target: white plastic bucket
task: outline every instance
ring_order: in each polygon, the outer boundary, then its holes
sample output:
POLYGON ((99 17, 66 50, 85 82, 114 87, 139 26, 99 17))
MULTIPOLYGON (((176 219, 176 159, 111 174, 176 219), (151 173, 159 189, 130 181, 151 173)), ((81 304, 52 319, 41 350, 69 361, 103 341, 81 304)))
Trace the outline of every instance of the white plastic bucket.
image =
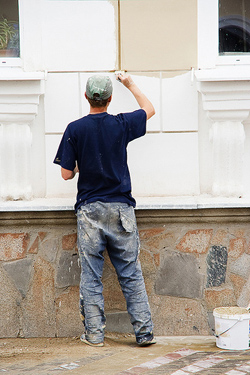
POLYGON ((248 310, 244 308, 236 307, 220 307, 214 309, 213 314, 215 321, 215 327, 216 345, 220 348, 224 349, 239 350, 243 350, 250 349, 249 344, 249 328, 250 314, 248 310))

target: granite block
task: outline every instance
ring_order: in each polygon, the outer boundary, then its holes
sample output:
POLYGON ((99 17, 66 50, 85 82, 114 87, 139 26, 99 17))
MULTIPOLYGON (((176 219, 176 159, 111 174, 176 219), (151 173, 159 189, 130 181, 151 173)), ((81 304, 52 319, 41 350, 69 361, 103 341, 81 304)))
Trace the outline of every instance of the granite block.
POLYGON ((219 286, 224 283, 225 283, 226 276, 227 264, 228 255, 226 247, 218 246, 212 246, 209 251, 208 255, 207 256, 207 282, 206 286, 207 288, 219 286))

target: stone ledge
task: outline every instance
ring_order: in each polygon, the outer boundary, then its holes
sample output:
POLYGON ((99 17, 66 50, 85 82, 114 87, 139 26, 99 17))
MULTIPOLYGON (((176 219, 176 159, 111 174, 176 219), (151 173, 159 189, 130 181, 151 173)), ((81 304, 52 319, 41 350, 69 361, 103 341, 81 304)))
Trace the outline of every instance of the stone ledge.
POLYGON ((141 223, 152 222, 159 224, 160 223, 209 223, 250 222, 250 208, 217 208, 205 209, 199 208, 194 210, 180 209, 167 209, 149 210, 145 209, 137 210, 136 213, 137 218, 141 223))
POLYGON ((19 212, 11 211, 0 211, 0 227, 18 226, 27 225, 39 225, 37 226, 46 225, 54 226, 61 225, 69 225, 76 224, 76 217, 73 210, 67 211, 17 211, 19 212))
MULTIPOLYGON (((180 223, 221 223, 250 222, 250 208, 229 208, 211 208, 206 209, 202 208, 196 209, 149 209, 137 208, 136 215, 138 224, 153 224, 180 223)), ((52 226, 63 225, 76 225, 76 215, 72 209, 43 211, 35 210, 31 211, 13 211, 0 211, 0 227, 7 226, 34 225, 48 225, 52 226)))

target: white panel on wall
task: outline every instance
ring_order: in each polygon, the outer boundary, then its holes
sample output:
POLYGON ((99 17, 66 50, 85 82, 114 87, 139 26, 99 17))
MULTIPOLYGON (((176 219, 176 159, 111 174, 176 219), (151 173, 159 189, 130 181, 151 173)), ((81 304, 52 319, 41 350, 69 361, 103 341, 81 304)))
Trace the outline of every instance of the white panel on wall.
POLYGON ((76 195, 77 175, 74 179, 66 181, 62 179, 61 174, 61 170, 60 166, 53 163, 62 135, 46 135, 45 139, 46 145, 46 174, 47 188, 46 197, 75 197, 76 195))
POLYGON ((160 131, 161 129, 161 114, 160 110, 161 94, 161 88, 160 73, 156 74, 152 77, 143 75, 138 75, 131 73, 131 75, 134 81, 140 89, 148 98, 152 103, 155 109, 155 114, 148 122, 147 127, 147 131, 160 131))
POLYGON ((198 133, 166 133, 160 134, 149 134, 130 143, 128 148, 129 164, 131 174, 133 195, 135 196, 164 196, 195 195, 199 194, 198 138, 198 133))
POLYGON ((199 130, 199 160, 200 186, 201 194, 210 194, 212 189, 213 177, 213 146, 211 138, 212 120, 208 117, 207 113, 203 110, 202 103, 199 99, 200 102, 199 107, 199 125, 200 123, 199 130))
POLYGON ((246 122, 244 122, 245 135, 244 156, 243 175, 244 193, 244 197, 250 197, 250 175, 249 171, 250 161, 250 116, 246 122))
POLYGON ((70 122, 80 117, 80 111, 79 84, 78 73, 49 73, 46 83, 45 100, 45 127, 47 133, 56 132, 63 132, 68 124, 70 122))
POLYGON ((84 71, 107 70, 115 69, 116 61, 116 35, 115 6, 109 1, 51 1, 43 0, 43 43, 45 66, 47 70, 54 71, 84 71))
POLYGON ((46 191, 46 171, 45 148, 45 135, 44 137, 45 132, 44 109, 44 96, 40 96, 39 101, 38 111, 38 115, 36 116, 34 121, 31 126, 32 135, 31 158, 31 168, 32 180, 33 196, 36 198, 45 197, 46 191))
MULTIPOLYGON (((138 76, 130 74, 134 81, 145 95, 151 100, 156 110, 156 114, 153 118, 148 121, 147 128, 148 131, 155 131, 160 130, 160 78, 152 77, 138 76)), ((93 73, 109 76, 112 82, 113 86, 113 93, 112 100, 108 109, 109 114, 117 114, 122 112, 126 112, 133 111, 140 108, 134 97, 130 91, 117 81, 114 73, 93 73)), ((89 105, 87 101, 84 96, 86 85, 87 79, 93 74, 85 73, 80 73, 81 79, 80 89, 82 97, 81 102, 82 107, 81 110, 83 116, 89 113, 89 105)))
POLYGON ((162 99, 163 131, 190 131, 198 129, 198 96, 196 84, 192 80, 192 71, 172 78, 164 78, 164 74, 162 81, 162 99))

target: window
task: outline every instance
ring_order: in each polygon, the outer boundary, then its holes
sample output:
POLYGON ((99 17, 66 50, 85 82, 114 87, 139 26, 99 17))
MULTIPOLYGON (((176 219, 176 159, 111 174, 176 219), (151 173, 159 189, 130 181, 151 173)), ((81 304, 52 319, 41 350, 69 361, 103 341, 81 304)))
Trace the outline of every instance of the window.
POLYGON ((10 58, 15 57, 20 57, 19 29, 19 17, 18 4, 18 0, 0 0, 0 59, 10 58))
POLYGON ((214 68, 224 66, 231 66, 250 65, 250 51, 249 46, 250 28, 250 0, 198 0, 198 68, 203 69, 214 68), (236 38, 236 43, 233 43, 232 33, 234 33, 234 42, 236 38), (229 39, 229 31, 231 36, 229 39))
POLYGON ((224 55, 250 53, 250 0, 219 0, 219 54, 224 55))

